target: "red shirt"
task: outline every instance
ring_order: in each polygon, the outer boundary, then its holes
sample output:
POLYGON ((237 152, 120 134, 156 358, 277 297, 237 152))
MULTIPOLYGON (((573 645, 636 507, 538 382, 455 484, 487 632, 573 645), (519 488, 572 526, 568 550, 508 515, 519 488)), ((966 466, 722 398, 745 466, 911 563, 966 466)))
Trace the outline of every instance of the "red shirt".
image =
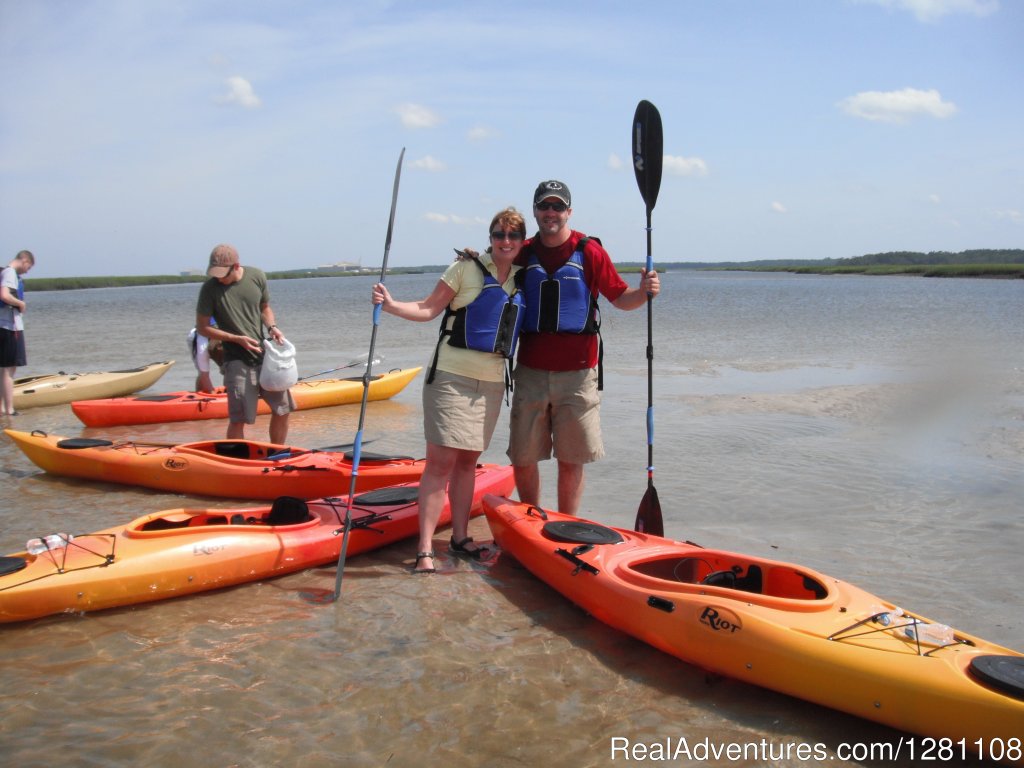
MULTIPOLYGON (((523 333, 520 337, 518 348, 518 363, 541 370, 558 371, 578 370, 597 367, 598 359, 598 336, 594 334, 548 333, 523 333)), ((602 295, 612 303, 627 290, 628 284, 622 279, 605 249, 596 240, 590 239, 584 247, 584 278, 593 296, 602 295)), ((573 230, 568 240, 559 247, 547 249, 537 236, 527 240, 515 264, 526 266, 531 254, 536 255, 541 265, 551 274, 566 263, 575 251, 578 243, 585 235, 573 230)))

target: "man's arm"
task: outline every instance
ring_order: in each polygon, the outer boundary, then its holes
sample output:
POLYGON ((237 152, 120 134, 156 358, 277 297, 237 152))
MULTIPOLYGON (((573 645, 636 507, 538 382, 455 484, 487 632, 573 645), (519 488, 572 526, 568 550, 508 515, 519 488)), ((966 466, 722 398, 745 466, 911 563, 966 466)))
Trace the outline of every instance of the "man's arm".
POLYGON ((268 302, 261 305, 261 317, 264 325, 269 330, 270 336, 277 344, 283 343, 284 337, 279 328, 277 327, 274 313, 268 302))
POLYGON ((629 288, 611 303, 617 308, 624 310, 634 310, 646 304, 649 295, 653 299, 660 291, 660 279, 655 269, 649 273, 642 268, 640 284, 634 288, 629 288))

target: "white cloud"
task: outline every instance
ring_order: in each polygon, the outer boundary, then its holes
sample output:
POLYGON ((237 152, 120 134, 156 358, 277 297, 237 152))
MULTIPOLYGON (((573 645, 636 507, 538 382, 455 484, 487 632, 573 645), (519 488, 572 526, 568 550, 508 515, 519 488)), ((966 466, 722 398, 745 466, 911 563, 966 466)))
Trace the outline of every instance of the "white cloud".
POLYGON ((852 116, 878 122, 905 123, 913 117, 922 116, 943 119, 950 117, 958 111, 954 103, 943 101, 941 94, 936 89, 924 90, 905 88, 898 91, 865 91, 846 98, 838 103, 840 109, 852 116))
POLYGON ((989 15, 997 11, 1000 5, 998 0, 857 0, 857 2, 875 4, 888 9, 903 10, 911 12, 919 21, 927 23, 934 22, 946 15, 957 13, 966 13, 981 17, 989 15))
POLYGON ((771 209, 775 212, 783 214, 788 212, 785 206, 781 202, 775 201, 771 203, 771 209))
POLYGON ((397 107, 396 110, 403 125, 408 128, 430 128, 438 125, 441 121, 439 116, 432 110, 424 106, 410 103, 405 103, 397 107))
POLYGON ((933 193, 928 196, 928 201, 937 204, 941 204, 941 197, 937 194, 933 193))
POLYGON ((479 125, 471 128, 467 133, 467 137, 472 141, 483 141, 499 137, 500 133, 489 126, 479 125))
POLYGON ((663 169, 672 175, 683 176, 706 176, 708 172, 707 165, 703 159, 699 158, 688 158, 676 156, 666 155, 663 158, 663 169))
POLYGON ((477 218, 460 216, 455 214, 446 214, 434 212, 429 212, 424 214, 423 218, 434 223, 445 224, 454 224, 458 225, 479 223, 481 220, 477 218))
POLYGON ((429 155, 427 155, 422 158, 416 160, 411 163, 411 167, 420 170, 431 172, 440 172, 447 169, 446 165, 442 162, 429 155))
POLYGON ((224 81, 229 90, 220 99, 220 103, 231 104, 235 104, 244 108, 256 108, 261 106, 261 100, 255 93, 251 84, 247 79, 240 76, 231 76, 224 81))
POLYGON ((1005 219, 1015 223, 1020 223, 1024 222, 1024 213, 1018 210, 1010 209, 1006 210, 998 210, 993 212, 996 218, 1001 220, 1005 219))
POLYGON ((607 162, 607 166, 610 170, 617 171, 622 170, 624 166, 622 159, 616 153, 611 153, 608 158, 607 162))

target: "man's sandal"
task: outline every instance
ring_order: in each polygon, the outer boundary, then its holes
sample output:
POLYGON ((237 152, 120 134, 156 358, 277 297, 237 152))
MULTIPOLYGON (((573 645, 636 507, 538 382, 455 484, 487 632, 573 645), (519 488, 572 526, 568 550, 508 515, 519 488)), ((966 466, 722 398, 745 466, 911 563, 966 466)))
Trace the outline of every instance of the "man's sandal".
POLYGON ((452 536, 449 547, 450 551, 457 556, 470 558, 474 560, 480 560, 484 558, 489 551, 487 547, 483 546, 478 546, 474 549, 468 549, 466 545, 474 542, 473 537, 467 537, 457 542, 452 536))
POLYGON ((434 559, 436 554, 432 551, 420 552, 416 554, 416 559, 412 573, 417 574, 431 574, 436 573, 436 568, 417 568, 420 561, 427 558, 434 559))

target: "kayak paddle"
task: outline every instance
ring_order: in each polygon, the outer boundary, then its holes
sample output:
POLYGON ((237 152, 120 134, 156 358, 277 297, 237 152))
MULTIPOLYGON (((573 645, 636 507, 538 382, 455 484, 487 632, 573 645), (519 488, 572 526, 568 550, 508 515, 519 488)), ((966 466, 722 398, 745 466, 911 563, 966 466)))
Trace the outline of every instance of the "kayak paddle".
MULTIPOLYGON (((660 189, 663 161, 663 138, 661 117, 656 107, 648 101, 642 99, 637 106, 632 125, 632 155, 636 180, 646 208, 647 257, 646 268, 649 273, 653 269, 651 216, 660 189)), ((636 531, 663 536, 663 521, 659 498, 653 480, 653 317, 651 295, 647 300, 647 336, 648 396, 647 421, 648 464, 647 469, 648 486, 639 506, 634 527, 636 531)))
MULTIPOLYGON (((363 378, 363 390, 357 430, 354 440, 350 488, 346 508, 343 539, 338 561, 333 601, 337 601, 340 594, 350 529, 352 504, 356 491, 362 441, 362 436, 373 363, 376 337, 383 305, 376 304, 373 310, 373 322, 366 366, 363 378)), ((394 224, 401 169, 405 151, 403 146, 399 157, 395 173, 390 214, 379 282, 384 283, 386 276, 386 271, 394 224)))

